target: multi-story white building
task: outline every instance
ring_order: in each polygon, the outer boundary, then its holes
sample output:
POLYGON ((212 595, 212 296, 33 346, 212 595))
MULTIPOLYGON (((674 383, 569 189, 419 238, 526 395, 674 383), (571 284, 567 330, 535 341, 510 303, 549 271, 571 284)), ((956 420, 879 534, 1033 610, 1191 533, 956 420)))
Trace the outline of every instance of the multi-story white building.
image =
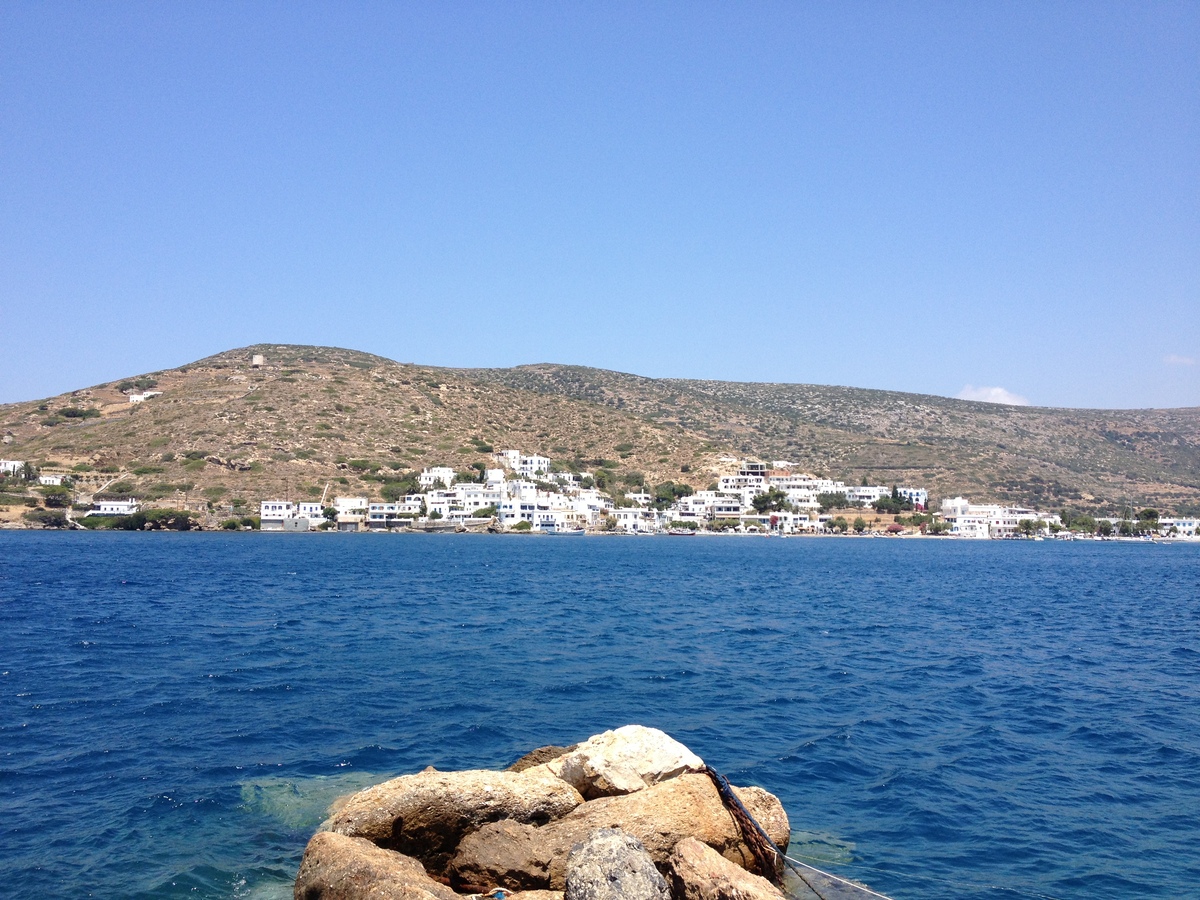
POLYGON ((1001 538, 1013 536, 1019 532, 1021 520, 1041 521, 1044 527, 1061 522, 1058 516, 1042 514, 1030 508, 992 504, 972 504, 963 497, 942 500, 942 516, 951 526, 951 534, 969 538, 1001 538))
POLYGON ((440 484, 449 489, 453 484, 456 472, 450 467, 439 466, 424 469, 417 479, 422 488, 428 490, 440 484))
POLYGON ((324 519, 324 514, 322 505, 318 502, 301 502, 296 505, 296 513, 298 517, 308 519, 310 524, 310 528, 316 528, 324 519))
POLYGON ((614 518, 617 530, 633 534, 651 534, 661 532, 661 525, 659 517, 653 510, 636 507, 614 508, 609 514, 614 518))
POLYGON ((297 531, 316 530, 324 520, 323 511, 320 502, 308 502, 294 503, 283 500, 265 500, 260 503, 260 529, 264 531, 297 531))
POLYGON ((25 465, 25 461, 9 460, 0 460, 0 474, 11 475, 15 475, 20 474, 23 470, 25 465))
POLYGON ((841 492, 845 494, 849 503, 857 505, 870 506, 876 504, 882 497, 891 495, 890 488, 883 486, 852 486, 835 489, 834 493, 841 492))
POLYGON ((518 450, 511 450, 498 451, 493 457, 504 465, 510 470, 517 473, 525 478, 538 478, 544 476, 550 472, 551 462, 550 458, 534 454, 525 455, 518 450))
POLYGON ((424 497, 428 515, 434 518, 457 520, 474 516, 477 511, 489 507, 498 507, 506 495, 502 488, 474 483, 461 483, 448 490, 428 491, 424 497))
POLYGON ((1183 537, 1193 538, 1197 536, 1197 530, 1200 520, 1193 518, 1159 518, 1158 523, 1159 534, 1166 535, 1171 534, 1173 528, 1175 535, 1183 537))
POLYGON ((284 530, 283 520, 296 518, 297 512, 295 505, 291 501, 277 500, 265 500, 260 503, 260 529, 265 530, 284 530))
POLYGON ((424 499, 421 494, 412 494, 399 501, 368 504, 367 527, 373 529, 385 529, 408 524, 414 519, 420 516, 425 508, 424 499))

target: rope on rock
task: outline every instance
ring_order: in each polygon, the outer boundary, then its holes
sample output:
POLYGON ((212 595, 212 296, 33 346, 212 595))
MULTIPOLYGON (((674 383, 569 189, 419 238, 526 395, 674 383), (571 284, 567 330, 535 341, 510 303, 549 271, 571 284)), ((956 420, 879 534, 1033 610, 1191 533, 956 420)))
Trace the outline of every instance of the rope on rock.
POLYGON ((798 866, 802 866, 827 878, 843 883, 870 896, 890 900, 884 896, 848 880, 787 857, 754 818, 734 792, 728 780, 710 766, 705 765, 704 771, 714 783, 724 805, 736 823, 744 841, 754 855, 760 874, 779 886, 785 864, 798 877, 819 900, 826 900, 798 866))

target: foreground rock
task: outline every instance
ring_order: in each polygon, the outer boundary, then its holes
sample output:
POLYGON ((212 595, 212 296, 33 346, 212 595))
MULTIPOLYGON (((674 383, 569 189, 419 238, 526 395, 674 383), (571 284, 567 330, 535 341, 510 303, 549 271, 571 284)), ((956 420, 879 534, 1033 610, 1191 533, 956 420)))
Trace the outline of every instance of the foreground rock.
MULTIPOLYGON (((506 771, 422 772, 397 778, 350 796, 309 842, 295 885, 295 900, 450 900, 506 894, 505 900, 779 900, 783 895, 766 880, 751 874, 758 864, 731 811, 702 760, 663 732, 636 725, 602 733, 574 747, 544 747, 524 757, 506 771)), ((730 788, 779 849, 786 849, 791 825, 778 799, 760 788, 730 788)))
POLYGON ((461 900, 460 896, 449 888, 430 879, 420 862, 410 857, 380 848, 368 840, 319 831, 308 843, 294 887, 294 900, 461 900))
POLYGON ((394 779, 356 794, 323 826, 328 831, 369 840, 377 845, 418 859, 431 871, 441 875, 463 837, 489 822, 504 821, 525 824, 543 825, 569 813, 584 801, 573 787, 547 773, 532 769, 521 773, 478 770, 458 772, 427 771, 394 779))
POLYGON ((677 844, 667 862, 666 870, 673 900, 784 900, 784 894, 768 880, 743 869, 723 857, 707 845, 693 838, 686 838, 677 844))
POLYGON ((538 767, 550 772, 574 786, 586 800, 632 793, 688 772, 698 772, 704 769, 704 762, 685 746, 659 730, 637 725, 628 725, 596 736, 538 767))
POLYGON ((567 861, 564 900, 669 900, 667 883, 654 864, 641 842, 617 829, 597 829, 584 841, 572 849, 567 861))
MULTIPOLYGON (((521 886, 564 889, 567 856, 573 846, 586 840, 597 829, 618 828, 641 841, 654 863, 663 868, 676 845, 686 837, 694 837, 741 867, 752 868, 756 863, 711 780, 706 775, 686 774, 632 794, 598 799, 581 805, 562 818, 539 828, 512 823, 486 824, 463 841, 448 870, 452 884, 502 884, 506 878, 521 886)), ((735 788, 735 793, 776 844, 786 850, 790 829, 786 814, 776 797, 758 788, 735 788)))

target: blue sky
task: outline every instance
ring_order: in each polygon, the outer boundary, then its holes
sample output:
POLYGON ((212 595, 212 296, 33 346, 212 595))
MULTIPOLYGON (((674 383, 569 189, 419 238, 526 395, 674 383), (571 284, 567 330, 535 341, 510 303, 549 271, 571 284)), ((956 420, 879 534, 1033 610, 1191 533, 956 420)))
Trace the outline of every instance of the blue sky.
POLYGON ((428 365, 499 366, 545 361, 592 365, 648 375, 840 384, 1068 406, 1200 406, 1200 3, 526 4, 0 3, 0 402, 30 399, 181 363, 256 341, 334 344, 428 365))

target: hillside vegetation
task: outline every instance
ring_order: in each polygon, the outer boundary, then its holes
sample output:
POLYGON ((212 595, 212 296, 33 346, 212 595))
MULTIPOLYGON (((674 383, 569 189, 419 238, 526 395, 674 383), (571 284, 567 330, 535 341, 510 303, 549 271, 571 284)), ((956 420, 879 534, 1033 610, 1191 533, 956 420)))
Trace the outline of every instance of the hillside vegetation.
POLYGON ((1102 511, 1128 503, 1182 512, 1200 509, 1200 409, 1112 411, 1011 407, 926 396, 840 387, 658 379, 574 366, 539 365, 502 369, 448 369, 405 364, 346 349, 262 344, 222 353, 184 366, 42 400, 0 406, 0 421, 6 440, 0 455, 75 474, 84 490, 129 494, 179 508, 210 503, 216 508, 251 506, 264 496, 319 497, 323 492, 377 495, 384 476, 437 463, 461 469, 489 460, 490 449, 514 448, 548 455, 563 466, 607 470, 621 483, 676 481, 703 488, 743 456, 794 462, 804 469, 852 482, 905 483, 928 487, 935 497, 955 495, 1102 511), (152 388, 163 394, 131 405, 124 391, 152 388), (260 369, 249 364, 257 352, 267 360, 260 369))

